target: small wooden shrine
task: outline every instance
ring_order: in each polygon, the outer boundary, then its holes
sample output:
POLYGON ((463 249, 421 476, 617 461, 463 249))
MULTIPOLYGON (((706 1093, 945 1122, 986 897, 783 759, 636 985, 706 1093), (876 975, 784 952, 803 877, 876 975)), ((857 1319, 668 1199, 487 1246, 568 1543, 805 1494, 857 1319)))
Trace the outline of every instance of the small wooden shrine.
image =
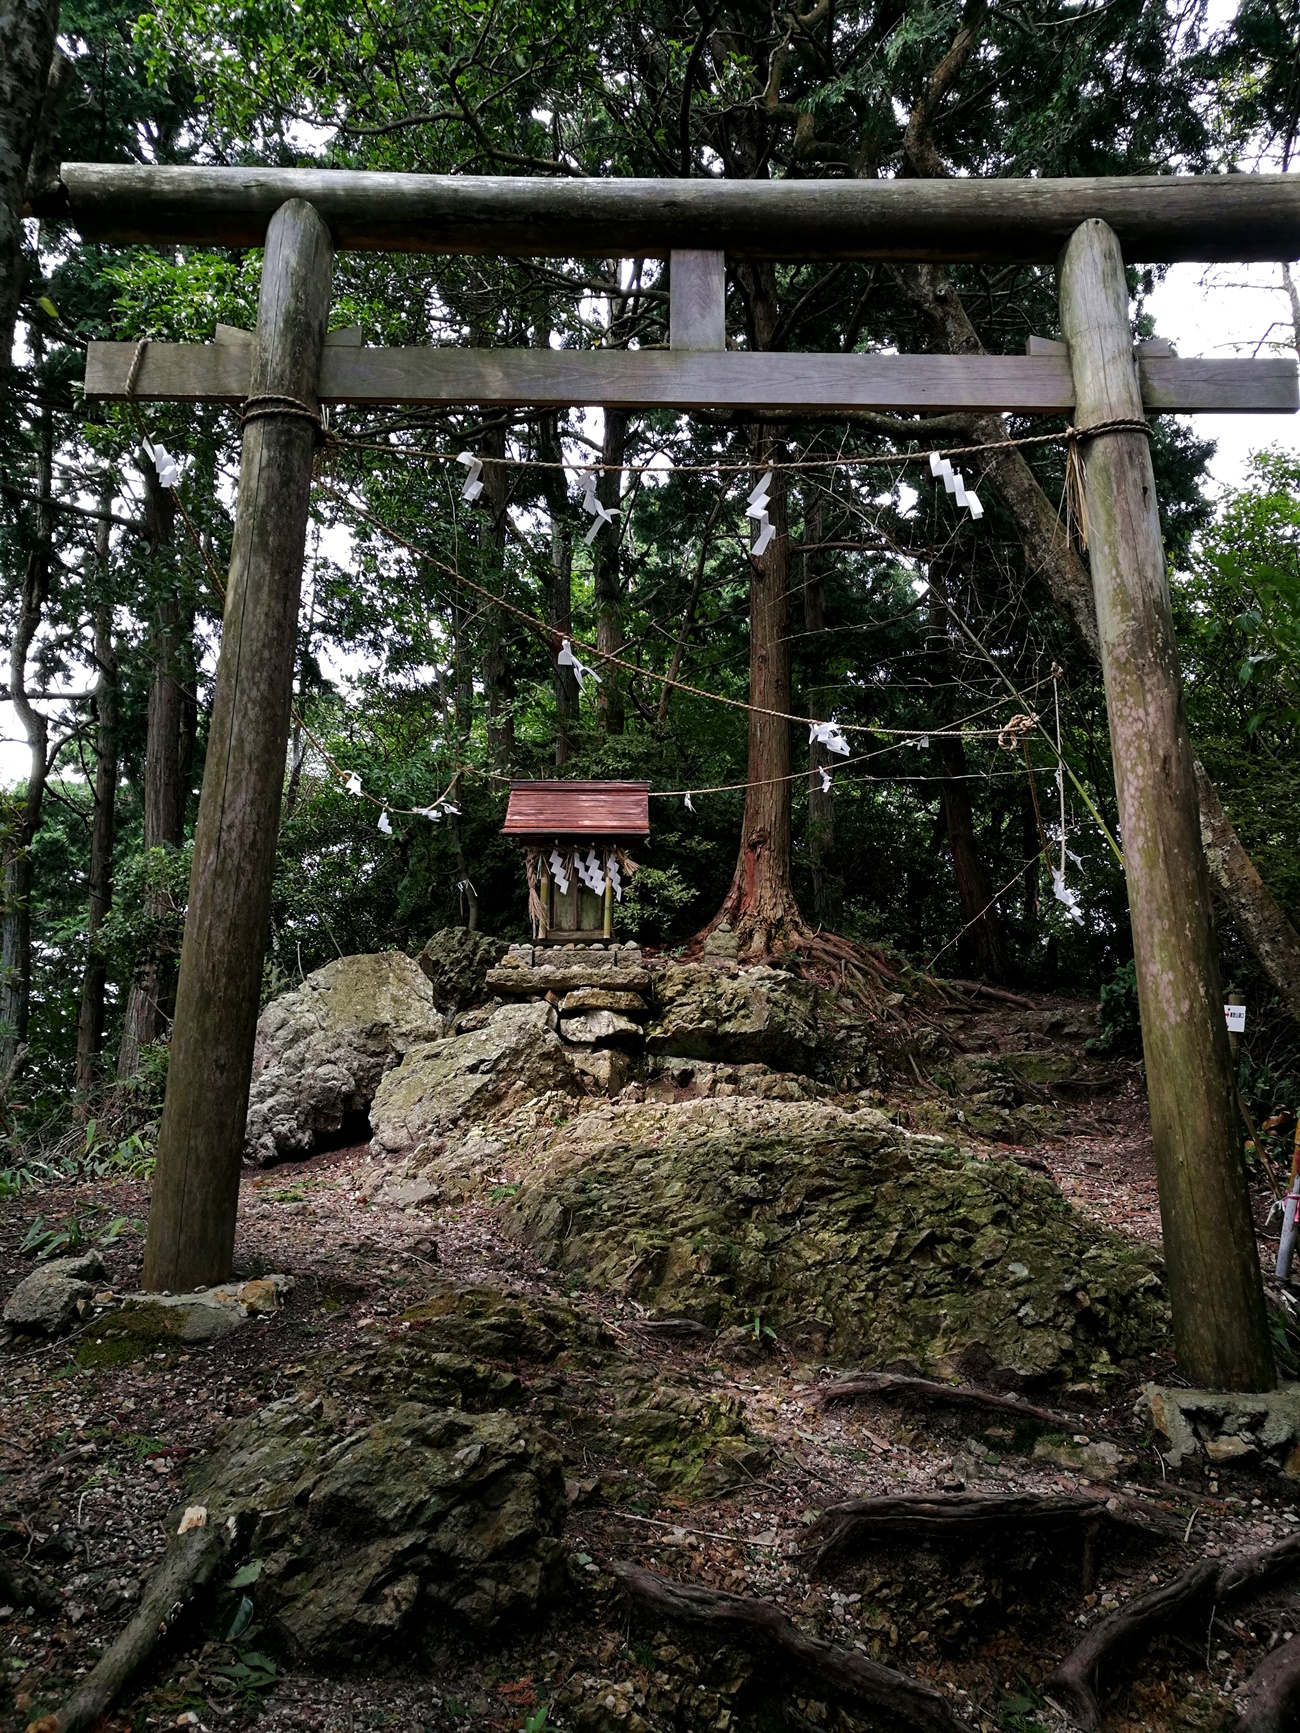
POLYGON ((623 845, 649 837, 648 782, 553 780, 512 781, 503 833, 516 839, 525 847, 530 910, 536 942, 556 945, 610 941, 613 935, 613 909, 635 867, 623 845))

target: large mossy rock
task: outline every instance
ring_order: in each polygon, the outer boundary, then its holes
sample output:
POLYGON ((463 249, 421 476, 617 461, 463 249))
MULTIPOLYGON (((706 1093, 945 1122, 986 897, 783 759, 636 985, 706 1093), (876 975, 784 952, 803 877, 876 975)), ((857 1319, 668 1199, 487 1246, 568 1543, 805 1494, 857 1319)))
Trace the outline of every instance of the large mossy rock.
POLYGON ((370 1110, 376 1152, 402 1155, 455 1126, 510 1111, 543 1094, 556 1092, 577 1098, 584 1091, 556 1033, 554 1008, 540 1001, 501 1005, 482 1027, 412 1048, 399 1066, 383 1078, 370 1110))
POLYGON ((429 981, 435 1006, 447 1013, 467 1008, 484 996, 486 973, 502 959, 508 949, 506 941, 460 927, 440 929, 432 936, 418 957, 419 967, 429 981))
POLYGON ((816 1069, 819 1038, 817 987, 786 971, 762 967, 724 973, 703 964, 667 966, 657 974, 655 988, 657 1015, 646 1031, 646 1047, 651 1053, 734 1064, 763 1063, 777 1070, 806 1072, 816 1069))
POLYGON ((336 1406, 320 1399, 276 1402, 239 1423, 196 1481, 190 1496, 206 1507, 208 1524, 233 1519, 260 1569, 252 1590, 259 1619, 295 1659, 338 1667, 371 1661, 377 1649, 417 1650, 463 1630, 489 1631, 533 1615, 558 1585, 562 1568, 561 1533, 566 1509, 562 1465, 550 1442, 515 1416, 407 1401, 376 1422, 348 1434, 336 1406))
POLYGON ((308 975, 300 986, 269 1003, 259 1019, 245 1138, 245 1158, 258 1164, 304 1155, 347 1132, 350 1121, 363 1122, 382 1076, 414 1046, 440 1036, 445 1024, 435 1008, 429 983, 415 962, 398 951, 341 958, 308 975))
POLYGON ((1168 1337, 1158 1258, 1151 1248, 1096 1229, 1076 1214, 1047 1180, 1010 1162, 969 1159, 936 1140, 906 1134, 874 1110, 850 1112, 828 1103, 704 1100, 593 1109, 562 1128, 505 1213, 509 1229, 553 1265, 666 1314, 682 1314, 713 1327, 760 1324, 843 1365, 880 1366, 902 1361, 941 1375, 961 1371, 1013 1381, 1107 1377, 1119 1362, 1159 1349, 1168 1337))

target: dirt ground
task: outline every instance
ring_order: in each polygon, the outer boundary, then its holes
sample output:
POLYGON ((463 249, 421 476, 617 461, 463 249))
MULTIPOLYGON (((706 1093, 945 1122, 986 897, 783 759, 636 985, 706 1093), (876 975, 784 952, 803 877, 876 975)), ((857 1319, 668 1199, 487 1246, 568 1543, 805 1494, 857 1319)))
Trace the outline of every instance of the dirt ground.
MULTIPOLYGON (((1069 1726, 1038 1686, 1093 1620, 1196 1558, 1268 1545, 1300 1523, 1300 1484, 1249 1469, 1175 1475, 1134 1420, 1132 1387, 1103 1410, 1078 1411, 1074 1442, 1109 1438, 1126 1452, 1126 1466, 1101 1490, 1156 1511, 1175 1533, 1159 1543, 1103 1548, 1091 1562, 1069 1544, 1035 1547, 1014 1536, 993 1560, 967 1548, 886 1545, 814 1577, 801 1550, 806 1526, 827 1503, 880 1492, 1089 1490, 1088 1475, 1051 1458, 1021 1456, 984 1414, 961 1418, 878 1398, 822 1406, 819 1389, 849 1367, 795 1364, 777 1347, 754 1365, 719 1360, 711 1342, 644 1329, 635 1309, 598 1293, 577 1296, 640 1354, 688 1384, 736 1398, 768 1452, 763 1476, 722 1497, 603 1502, 599 1477, 618 1457, 592 1450, 576 1474, 567 1535, 572 1589, 548 1623, 499 1635, 488 1649, 450 1644, 433 1669, 387 1665, 373 1676, 325 1678, 247 1661, 256 1626, 236 1646, 191 1629, 161 1655, 141 1694, 102 1725, 102 1733, 178 1725, 277 1733, 442 1729, 832 1728, 870 1725, 821 1681, 635 1610, 604 1566, 633 1560, 675 1577, 777 1600, 804 1627, 940 1686, 974 1727, 1018 1733, 1069 1726)), ((46 1345, 12 1344, 0 1355, 0 1551, 51 1576, 57 1599, 38 1615, 0 1607, 0 1723, 15 1730, 37 1723, 123 1626, 165 1544, 164 1519, 183 1497, 189 1465, 236 1419, 402 1331, 401 1313, 448 1279, 538 1297, 562 1292, 543 1267, 501 1234, 489 1203, 393 1209, 367 1194, 368 1153, 360 1146, 244 1177, 236 1261, 239 1273, 290 1272, 297 1282, 283 1310, 208 1349, 162 1352, 116 1368, 79 1366, 75 1336, 46 1345)), ((1140 1071, 1133 1062, 1086 1059, 1080 1042, 1050 1030, 1079 1008, 1036 999, 1035 1039, 1080 1057, 1070 1087, 1051 1092, 1056 1125, 1021 1147, 964 1136, 968 1146, 1042 1166, 1085 1216, 1148 1239, 1159 1237, 1159 1219, 1140 1071)), ((1230 1727, 1239 1685, 1269 1649, 1300 1630, 1300 1596, 1271 1592, 1141 1650, 1104 1682, 1107 1731, 1230 1727)), ((111 1216, 145 1217, 147 1187, 91 1184, 24 1192, 0 1217, 0 1293, 34 1267, 17 1249, 37 1213, 54 1222, 94 1204, 111 1216)), ((1027 1024, 1014 1007, 990 1003, 951 1023, 965 1052, 1023 1051, 1027 1024)), ((143 1240, 131 1229, 106 1253, 110 1285, 120 1293, 138 1284, 143 1240)), ((901 1123, 926 1123, 938 1097, 921 1085, 888 1098, 901 1123)))

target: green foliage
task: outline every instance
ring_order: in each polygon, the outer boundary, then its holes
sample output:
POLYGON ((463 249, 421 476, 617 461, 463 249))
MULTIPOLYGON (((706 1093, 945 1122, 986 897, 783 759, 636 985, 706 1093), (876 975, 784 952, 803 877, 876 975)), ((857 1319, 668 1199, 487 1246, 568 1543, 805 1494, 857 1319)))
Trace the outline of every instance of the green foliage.
POLYGON ((19 1247, 20 1253, 43 1261, 49 1258, 72 1255, 90 1245, 103 1250, 111 1247, 126 1231, 143 1232, 143 1222, 119 1215, 100 1227, 96 1220, 102 1206, 91 1204, 56 1225, 48 1223, 43 1215, 35 1216, 19 1247))
MULTIPOLYGON (((655 791, 652 834, 618 915, 618 930, 672 948, 712 918, 736 870, 748 760, 745 712, 656 684, 680 644, 682 680, 742 705, 750 687, 744 511, 750 430, 715 415, 634 414, 627 424, 615 586, 628 672, 604 666, 600 695, 558 687, 550 635, 457 586, 458 573, 544 623, 571 609, 573 635, 590 644, 599 632, 595 593, 614 534, 585 546, 577 476, 596 428, 580 415, 337 411, 329 475, 314 491, 296 679, 297 730, 282 815, 265 986, 268 995, 341 953, 420 946, 433 929, 463 919, 470 881, 485 929, 516 939, 530 931, 519 853, 499 836, 508 776, 644 777, 655 791), (495 439, 507 455, 553 466, 507 468, 500 497, 464 502, 454 453, 495 439), (413 816, 454 787, 455 818, 413 816), (608 697, 622 703, 626 726, 606 726, 608 697)), ((419 0, 398 19, 325 0, 308 8, 224 0, 78 0, 60 19, 78 74, 66 114, 63 155, 103 161, 208 161, 531 174, 786 176, 898 175, 909 116, 965 15, 952 5, 837 8, 833 24, 796 31, 752 8, 704 35, 694 8, 643 0, 610 12, 419 0)), ((181 496, 205 551, 149 488, 135 415, 77 398, 84 342, 96 337, 208 340, 216 323, 252 325, 260 277, 259 250, 106 247, 45 224, 25 309, 33 363, 0 426, 0 566, 9 628, 41 528, 30 502, 47 412, 60 467, 84 493, 107 478, 115 512, 144 522, 142 536, 59 513, 32 686, 90 684, 90 622, 110 606, 116 645, 119 779, 112 910, 95 943, 109 974, 95 1115, 113 1148, 136 1136, 144 1164, 167 1061, 164 1036, 126 1091, 109 1085, 131 982, 157 978, 166 1021, 187 895, 191 844, 144 849, 146 740, 164 617, 176 621, 193 744, 182 777, 187 835, 202 768, 221 573, 229 554, 237 427, 221 407, 147 405, 148 433, 182 455, 181 496)), ((792 474, 788 498, 793 709, 865 730, 915 730, 1046 706, 1059 665, 1064 756, 1111 828, 1115 816, 1101 680, 1037 585, 1011 518, 993 494, 978 532, 914 471, 835 467, 844 451, 890 459, 911 442, 812 420, 785 428, 790 455, 819 465, 792 474), (980 649, 943 619, 926 586, 936 578, 980 649)), ((1026 11, 990 11, 934 134, 945 173, 984 176, 1138 172, 1234 163, 1253 139, 1293 136, 1295 7, 1246 0, 1231 27, 1208 37, 1198 14, 1128 1, 1062 11, 1033 0, 1026 11)), ((1198 745, 1265 880, 1294 912, 1300 892, 1293 838, 1297 627, 1295 463, 1272 453, 1214 526, 1202 483, 1207 447, 1188 430, 1161 425, 1152 443, 1198 745)), ((796 729, 793 889, 811 919, 960 974, 980 967, 954 877, 941 804, 940 757, 880 732, 851 735, 862 760, 835 773, 833 849, 815 834, 796 729)), ((332 317, 379 343, 658 347, 667 340, 665 267, 651 260, 617 283, 595 262, 343 254, 336 261, 332 317)), ((1053 753, 1034 738, 1030 766, 975 734, 962 747, 975 841, 1017 971, 1030 981, 1091 983, 1112 976, 1129 951, 1123 876, 1074 792, 1066 816, 1078 921, 1049 894, 1030 782, 1054 834, 1053 753)), ((92 727, 87 719, 58 755, 34 842, 32 1018, 10 1182, 39 1162, 89 1159, 64 1145, 87 936, 92 727)), ((788 351, 928 348, 932 334, 898 276, 867 264, 796 261, 729 272, 731 339, 754 347, 764 305, 788 351)), ((989 351, 1019 353, 1026 332, 1057 329, 1052 271, 965 266, 950 273, 989 351)), ((1060 499, 1064 451, 1049 444, 1026 453, 1050 500, 1060 499)), ((1229 964, 1264 1001, 1229 929, 1229 964)), ((1139 332, 1151 279, 1133 274, 1139 332)))
POLYGON ((1131 959, 1118 968, 1109 980, 1103 982, 1100 989, 1099 1016, 1100 1034, 1092 1044, 1096 1050, 1128 1054, 1140 1053, 1141 1046, 1140 1014, 1138 1001, 1135 960, 1131 959))

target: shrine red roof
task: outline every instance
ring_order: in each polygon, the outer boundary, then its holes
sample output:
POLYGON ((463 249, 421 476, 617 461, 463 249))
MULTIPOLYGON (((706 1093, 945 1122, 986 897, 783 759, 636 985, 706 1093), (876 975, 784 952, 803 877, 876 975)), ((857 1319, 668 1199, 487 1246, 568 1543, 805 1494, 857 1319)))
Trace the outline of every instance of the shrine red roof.
POLYGON ((648 782, 555 780, 512 781, 503 834, 524 838, 546 839, 565 836, 601 838, 649 836, 648 782))

